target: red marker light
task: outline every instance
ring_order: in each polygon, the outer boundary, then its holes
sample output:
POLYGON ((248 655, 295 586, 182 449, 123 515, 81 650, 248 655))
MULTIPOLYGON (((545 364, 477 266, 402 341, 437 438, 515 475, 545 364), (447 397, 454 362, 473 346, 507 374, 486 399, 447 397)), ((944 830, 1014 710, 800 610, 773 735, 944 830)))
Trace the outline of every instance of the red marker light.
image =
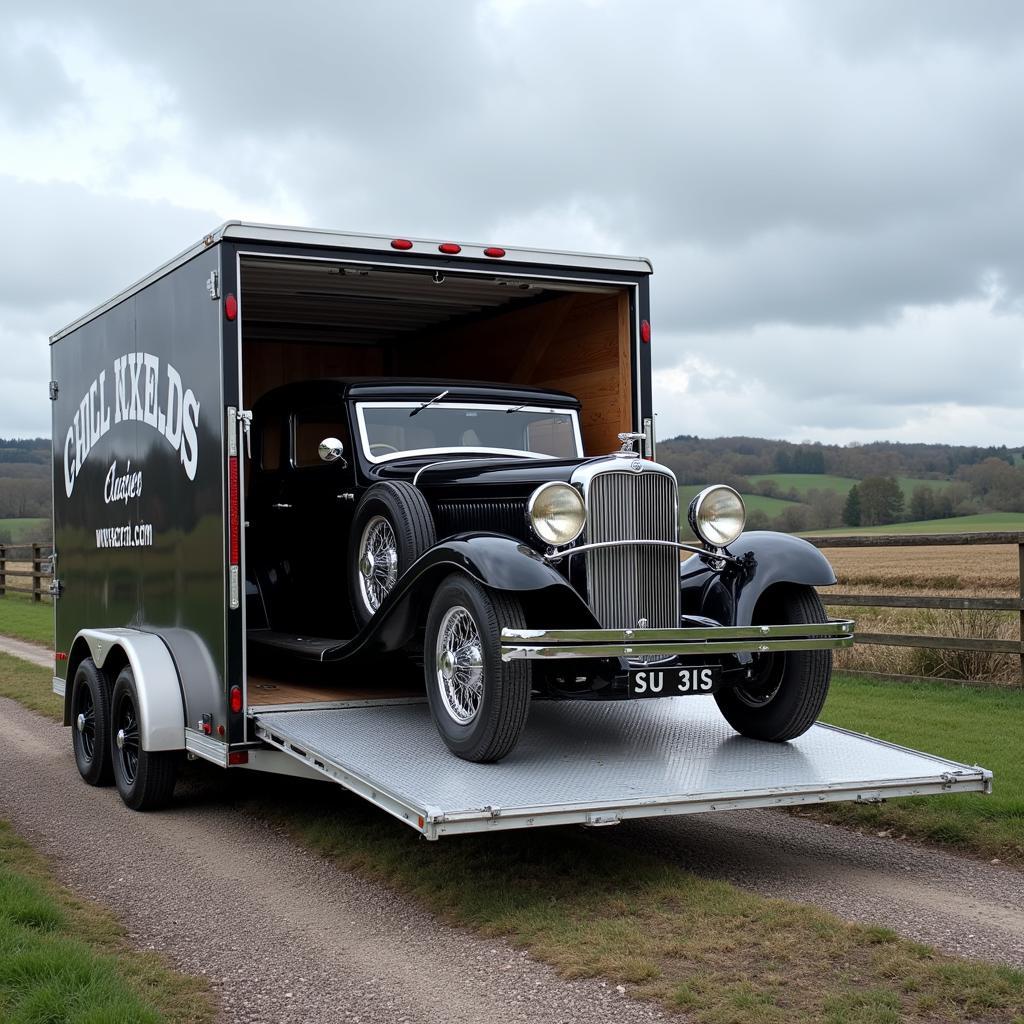
POLYGON ((225 315, 228 321, 234 321, 237 316, 237 300, 233 294, 228 294, 225 299, 224 306, 225 315))
POLYGON ((645 319, 641 321, 640 328, 640 334, 642 342, 646 343, 650 343, 651 339, 651 326, 649 321, 645 319))
POLYGON ((412 249, 413 244, 410 240, 399 238, 392 240, 390 244, 393 249, 405 251, 412 249))
POLYGON ((241 688, 237 685, 231 687, 229 694, 229 704, 231 712, 236 714, 241 712, 243 700, 241 688))
POLYGON ((489 247, 484 249, 484 255, 491 258, 501 258, 505 256, 506 252, 503 248, 497 247, 489 247))
POLYGON ((461 252, 461 246, 455 243, 445 243, 439 244, 438 249, 442 254, 457 254, 461 252))
POLYGON ((68 656, 67 652, 57 651, 55 654, 55 660, 60 661, 64 661, 68 660, 68 656))
POLYGON ((243 750, 241 751, 233 751, 229 752, 228 761, 229 765, 243 765, 248 763, 249 759, 248 751, 243 750))
POLYGON ((229 456, 228 475, 229 547, 229 564, 234 567, 240 564, 240 509, 239 486, 239 469, 237 456, 229 456))

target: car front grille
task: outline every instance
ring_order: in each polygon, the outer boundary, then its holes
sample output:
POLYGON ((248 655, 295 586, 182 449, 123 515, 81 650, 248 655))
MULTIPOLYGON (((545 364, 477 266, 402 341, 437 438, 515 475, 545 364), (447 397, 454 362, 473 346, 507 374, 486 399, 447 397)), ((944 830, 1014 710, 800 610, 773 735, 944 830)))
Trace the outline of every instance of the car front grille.
POLYGON ((679 623, 679 553, 675 547, 635 545, 629 542, 637 540, 678 541, 676 482, 674 476, 662 472, 646 470, 641 472, 625 471, 600 472, 591 478, 587 491, 587 522, 585 543, 622 542, 614 547, 594 550, 585 553, 590 605, 603 628, 635 628, 644 619, 650 628, 676 628, 679 623))

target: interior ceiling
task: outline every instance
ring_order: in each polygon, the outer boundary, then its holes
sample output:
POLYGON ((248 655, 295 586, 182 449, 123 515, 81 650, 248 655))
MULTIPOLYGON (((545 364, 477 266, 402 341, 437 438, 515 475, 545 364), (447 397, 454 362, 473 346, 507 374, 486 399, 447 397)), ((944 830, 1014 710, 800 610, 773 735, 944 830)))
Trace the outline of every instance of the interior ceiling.
POLYGON ((241 260, 243 337, 248 341, 304 341, 356 345, 373 345, 405 336, 446 322, 485 315, 504 307, 550 297, 567 288, 545 282, 539 284, 507 277, 475 277, 447 274, 442 282, 435 282, 433 271, 398 271, 313 261, 249 258, 241 260))

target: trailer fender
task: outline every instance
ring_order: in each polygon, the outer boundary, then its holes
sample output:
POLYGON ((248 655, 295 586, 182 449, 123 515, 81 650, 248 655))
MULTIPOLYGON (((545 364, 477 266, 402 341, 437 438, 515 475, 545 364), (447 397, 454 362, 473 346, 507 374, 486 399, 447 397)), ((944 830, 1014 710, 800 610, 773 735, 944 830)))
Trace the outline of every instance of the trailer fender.
POLYGON ((753 557, 749 571, 727 569, 720 573, 713 570, 696 554, 681 565, 683 611, 692 614, 701 614, 727 625, 750 625, 758 599, 775 584, 786 583, 814 586, 829 586, 837 582, 832 566, 821 552, 807 541, 792 535, 769 531, 752 531, 743 534, 729 549, 729 553, 740 558, 753 557))
POLYGON ((89 629, 80 631, 73 642, 65 697, 65 724, 69 724, 69 711, 74 673, 78 663, 87 653, 101 670, 105 670, 111 684, 124 661, 131 666, 135 680, 139 703, 140 737, 142 748, 148 751, 180 750, 185 748, 184 704, 181 683, 174 661, 165 643, 158 635, 127 628, 113 628, 105 630, 89 629))

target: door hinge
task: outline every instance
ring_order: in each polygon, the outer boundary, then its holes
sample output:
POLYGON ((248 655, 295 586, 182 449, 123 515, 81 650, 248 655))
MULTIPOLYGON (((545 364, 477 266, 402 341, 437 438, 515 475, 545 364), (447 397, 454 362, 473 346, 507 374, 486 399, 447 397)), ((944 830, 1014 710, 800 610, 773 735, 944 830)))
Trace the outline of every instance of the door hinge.
POLYGON ((217 270, 211 270, 210 274, 206 282, 206 288, 212 300, 217 300, 220 296, 220 291, 219 274, 217 270))
POLYGON ((59 391, 59 383, 55 380, 49 380, 49 400, 54 401, 57 399, 59 391))
POLYGON ((49 586, 49 593, 54 600, 58 599, 61 597, 64 587, 63 582, 57 577, 51 579, 49 586))

